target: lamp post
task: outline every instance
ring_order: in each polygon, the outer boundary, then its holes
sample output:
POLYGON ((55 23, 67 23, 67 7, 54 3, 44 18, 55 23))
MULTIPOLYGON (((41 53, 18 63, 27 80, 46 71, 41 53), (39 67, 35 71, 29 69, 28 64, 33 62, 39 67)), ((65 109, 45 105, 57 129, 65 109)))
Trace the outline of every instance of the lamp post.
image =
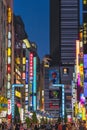
POLYGON ((12 93, 11 106, 12 118, 13 122, 14 121, 14 117, 15 105, 15 88, 18 87, 23 87, 25 85, 23 84, 12 84, 12 93))

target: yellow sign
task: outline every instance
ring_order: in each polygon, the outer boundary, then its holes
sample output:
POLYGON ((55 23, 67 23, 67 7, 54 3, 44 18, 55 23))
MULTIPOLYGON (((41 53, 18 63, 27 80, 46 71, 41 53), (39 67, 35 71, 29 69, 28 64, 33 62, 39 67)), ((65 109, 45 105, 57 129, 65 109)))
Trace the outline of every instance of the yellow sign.
POLYGON ((2 96, 0 96, 0 103, 2 103, 7 104, 8 102, 7 98, 6 98, 2 96))
POLYGON ((75 103, 75 117, 78 113, 78 109, 79 111, 78 105, 79 104, 75 103))
POLYGON ((12 13, 11 8, 8 8, 8 14, 7 19, 8 23, 11 23, 12 19, 12 13))
POLYGON ((5 111, 7 111, 7 106, 4 106, 6 107, 1 106, 1 104, 6 104, 4 105, 8 104, 8 102, 7 98, 6 98, 2 96, 0 96, 0 108, 0 112, 5 111))
POLYGON ((31 47, 30 41, 29 43, 28 39, 24 39, 23 41, 28 49, 29 48, 31 47))
POLYGON ((15 96, 19 97, 20 99, 21 97, 21 93, 19 91, 15 91, 15 96))
POLYGON ((20 64, 20 58, 18 57, 15 59, 16 63, 16 64, 20 64))
POLYGON ((22 64, 26 64, 26 57, 23 57, 22 60, 22 64))
POLYGON ((11 48, 8 48, 8 53, 7 51, 9 57, 10 55, 11 57, 11 48))
POLYGON ((86 108, 84 107, 82 107, 82 120, 86 120, 86 108))

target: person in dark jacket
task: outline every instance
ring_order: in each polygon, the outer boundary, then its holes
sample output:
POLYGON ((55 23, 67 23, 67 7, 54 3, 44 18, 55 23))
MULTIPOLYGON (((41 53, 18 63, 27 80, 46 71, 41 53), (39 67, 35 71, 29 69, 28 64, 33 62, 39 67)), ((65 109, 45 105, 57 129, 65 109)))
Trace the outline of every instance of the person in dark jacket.
POLYGON ((79 130, 85 130, 83 122, 81 122, 79 126, 79 130))
POLYGON ((15 130, 20 130, 20 124, 16 124, 15 130))
POLYGON ((62 127, 62 130, 66 130, 66 123, 64 123, 62 127))
POLYGON ((38 130, 40 129, 36 126, 38 125, 35 125, 34 130, 38 130))

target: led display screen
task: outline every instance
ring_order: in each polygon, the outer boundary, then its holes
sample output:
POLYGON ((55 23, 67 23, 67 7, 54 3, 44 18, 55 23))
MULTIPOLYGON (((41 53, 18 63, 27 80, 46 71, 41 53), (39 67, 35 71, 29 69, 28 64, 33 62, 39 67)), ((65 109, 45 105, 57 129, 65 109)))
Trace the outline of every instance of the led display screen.
POLYGON ((84 25, 83 25, 83 42, 84 44, 83 44, 83 51, 84 51, 84 54, 87 54, 87 14, 84 14, 84 19, 86 19, 86 21, 84 22, 84 25), (85 17, 86 17, 86 18, 85 17))
POLYGON ((87 82, 87 68, 84 68, 84 82, 87 82))
POLYGON ((87 97, 87 83, 85 81, 84 84, 84 96, 87 97))
POLYGON ((80 103, 83 104, 85 103, 85 98, 83 93, 81 93, 80 96, 80 103))
POLYGON ((68 75, 69 73, 69 69, 67 68, 63 68, 63 75, 68 75))
POLYGON ((87 54, 85 54, 84 57, 84 82, 87 82, 87 54))
POLYGON ((84 54, 84 96, 87 97, 87 54, 84 54))
POLYGON ((58 84, 59 82, 59 74, 58 70, 54 68, 55 69, 50 69, 49 72, 49 87, 52 87, 54 83, 55 84, 58 84))
POLYGON ((60 94, 59 90, 49 90, 49 98, 54 99, 59 99, 60 95, 60 94))
POLYGON ((54 102, 55 103, 51 102, 49 104, 49 108, 54 109, 59 109, 59 104, 54 102))

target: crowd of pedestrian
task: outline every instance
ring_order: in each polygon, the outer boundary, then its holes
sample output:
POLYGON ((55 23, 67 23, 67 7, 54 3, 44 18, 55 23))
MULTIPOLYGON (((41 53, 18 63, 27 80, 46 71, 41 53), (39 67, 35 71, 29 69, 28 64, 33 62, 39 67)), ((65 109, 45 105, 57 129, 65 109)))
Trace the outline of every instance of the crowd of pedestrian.
POLYGON ((58 128, 55 130, 87 130, 87 125, 85 121, 82 121, 78 122, 74 122, 62 123, 62 122, 58 124, 58 128))
POLYGON ((62 122, 56 123, 58 122, 54 123, 49 123, 51 122, 44 124, 32 124, 31 122, 30 127, 31 128, 27 128, 27 127, 26 123, 15 123, 17 124, 2 122, 0 125, 0 130, 87 130, 87 125, 85 121, 81 121, 79 122, 68 122, 66 123, 62 122))

